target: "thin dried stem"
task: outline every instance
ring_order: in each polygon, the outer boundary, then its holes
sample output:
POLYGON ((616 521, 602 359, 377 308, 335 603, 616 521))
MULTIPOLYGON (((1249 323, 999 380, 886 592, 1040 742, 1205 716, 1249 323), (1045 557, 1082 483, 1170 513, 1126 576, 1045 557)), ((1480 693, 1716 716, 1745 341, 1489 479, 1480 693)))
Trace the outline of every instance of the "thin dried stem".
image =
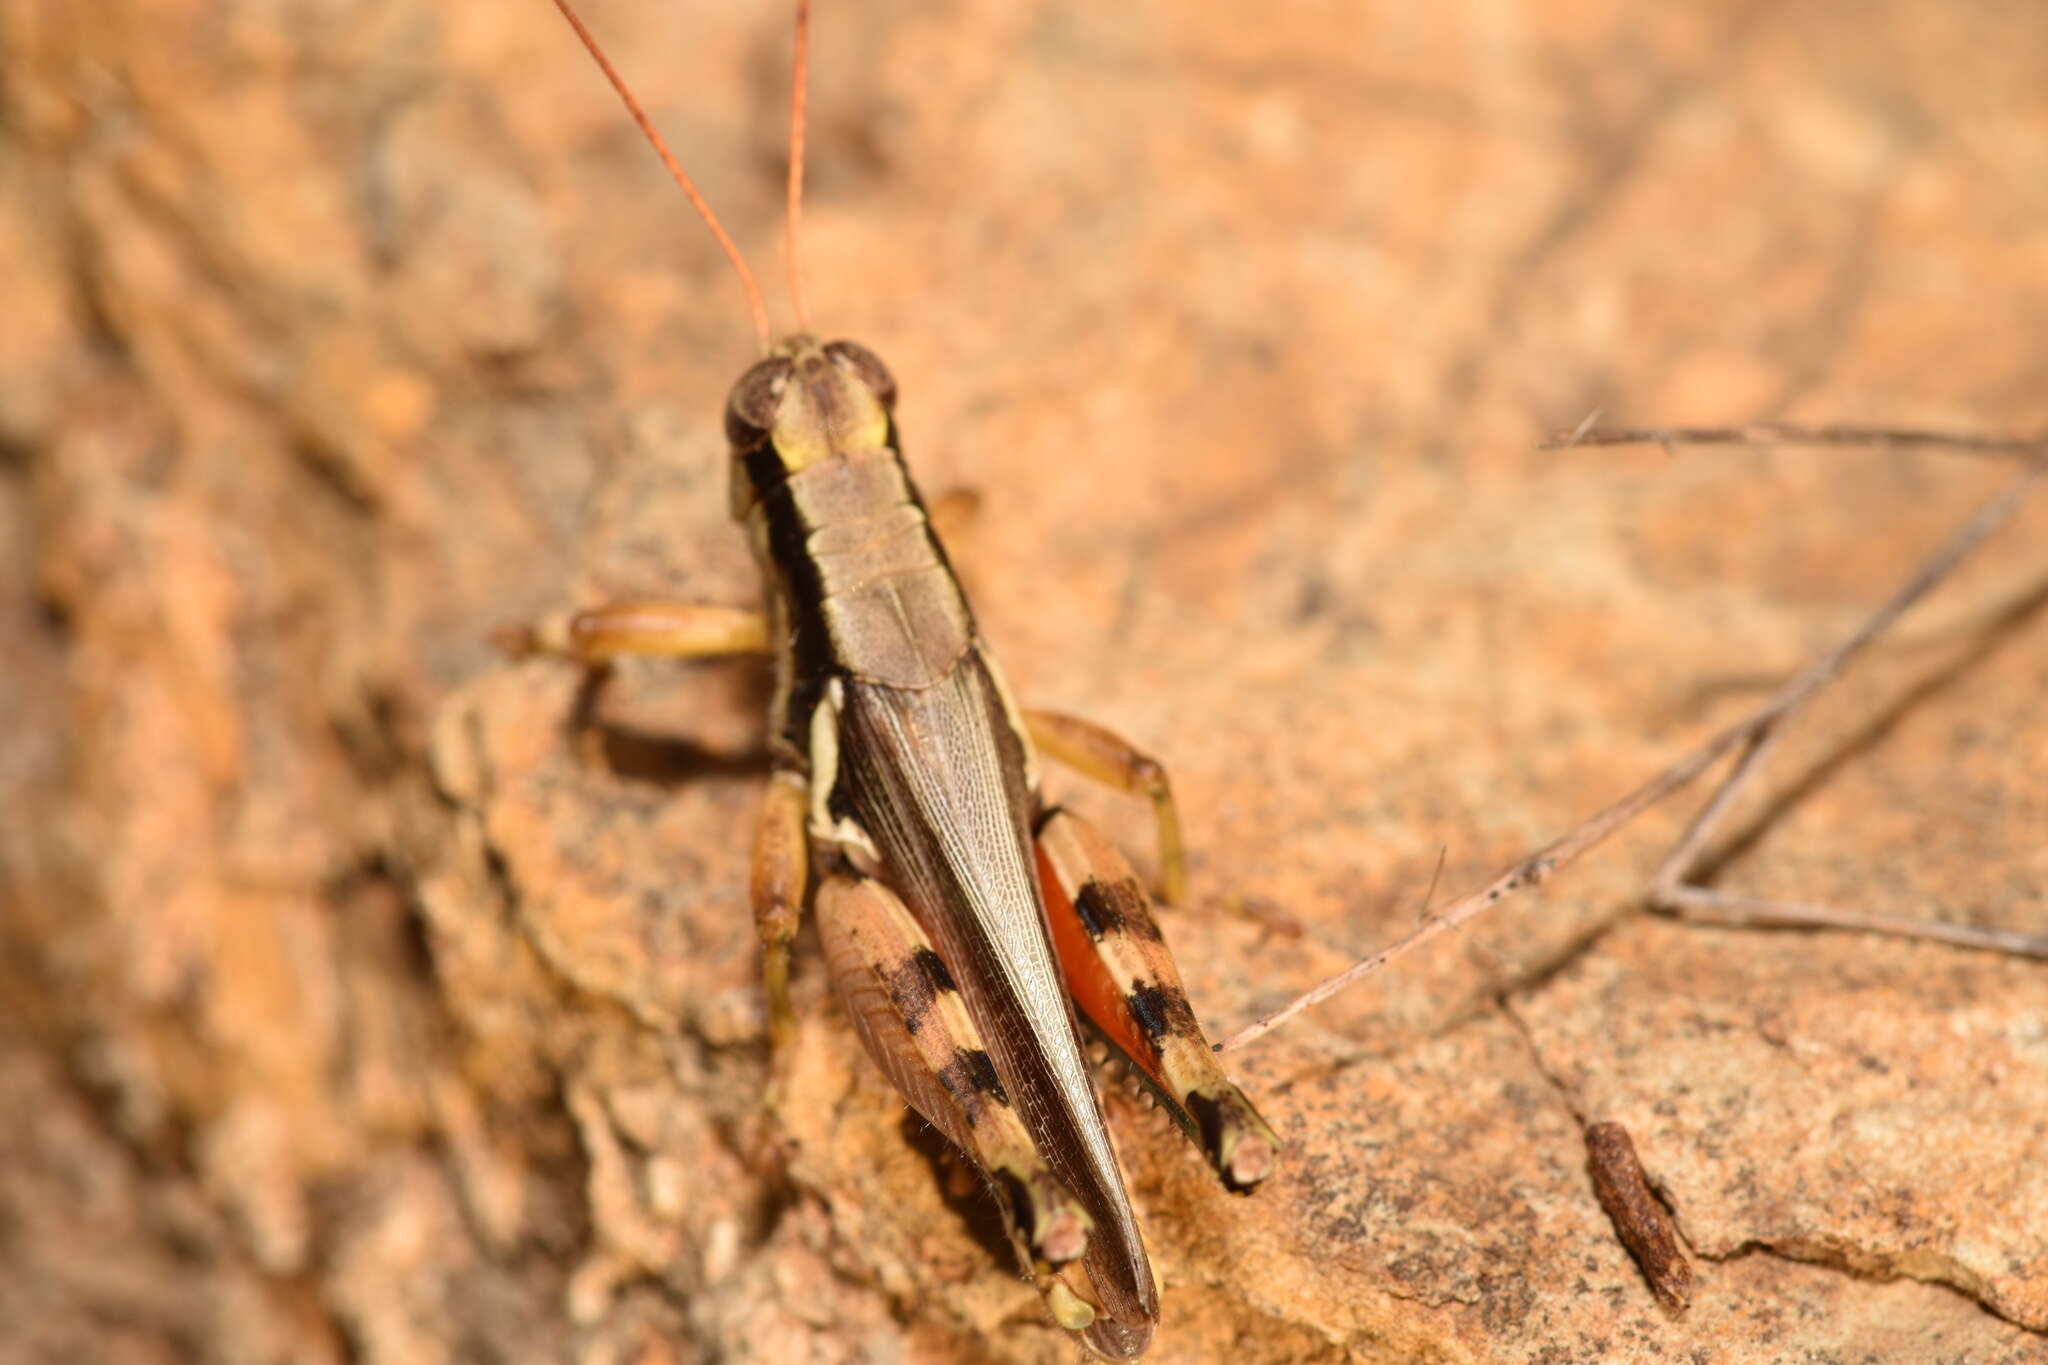
POLYGON ((1661 864, 1653 878, 1651 896, 1653 904, 1661 893, 1680 887, 1687 872, 1696 865, 1707 841, 1732 803, 1738 788, 1749 774, 1757 770, 1777 745, 1779 731, 1775 724, 1765 723, 1752 732, 1743 755, 1709 800, 1694 817, 1661 864))
POLYGON ((1597 412, 1575 429, 1556 433, 1539 447, 1548 451, 1581 447, 1653 444, 1671 448, 1682 446, 1775 444, 1892 449, 1942 449, 1989 458, 2025 459, 2041 449, 2048 437, 2042 434, 2011 436, 1960 433, 1928 429, 1890 428, 1853 425, 1810 425, 1771 422, 1718 427, 1692 426, 1654 427, 1602 427, 1591 424, 1597 412))
POLYGON ((1731 810, 1738 795, 1776 751, 1782 731, 1782 715, 1759 728, 1742 757, 1691 822, 1655 873, 1648 899, 1651 906, 1694 922, 1740 927, 1815 928, 1852 930, 1943 942, 1954 946, 2048 959, 2048 936, 1926 919, 1916 919, 1819 904, 1754 897, 1698 885, 1689 881, 1705 857, 1706 846, 1731 810))
POLYGON ((1539 884, 1620 829, 1666 796, 1696 780, 1713 763, 1748 737, 1754 717, 1721 733, 1616 802, 1596 813, 1567 835, 1516 862, 1485 887, 1457 901, 1394 943, 1363 959, 1225 1040, 1216 1050, 1225 1053, 1247 1045, 1295 1015, 1334 996, 1366 976, 1442 934, 1457 928, 1520 889, 1539 884))
MULTIPOLYGON (((1515 863, 1484 888, 1447 907, 1440 915, 1238 1032, 1218 1046, 1219 1053, 1234 1050, 1258 1039, 1295 1015, 1327 999, 1439 935, 1459 927, 1524 887, 1540 884, 1666 796, 1695 780, 1725 754, 1745 744, 1752 747, 1742 767, 1751 768, 1769 747, 1765 737, 1774 725, 1838 677, 1852 658, 1885 631, 1991 535, 2048 476, 2048 455, 2037 441, 2035 464, 1977 511, 1920 565, 1900 589, 1851 635, 1812 662, 1767 702, 1558 840, 1515 863)), ((1697 819, 1680 846, 1705 842, 1697 819)), ((1726 807, 1726 786, 1714 803, 1726 807)))
POLYGON ((1656 904, 1694 922, 1718 924, 1732 927, 1829 928, 1943 942, 1952 946, 2048 960, 2048 936, 1934 920, 1915 919, 1818 904, 1752 897, 1683 883, 1658 894, 1656 904))

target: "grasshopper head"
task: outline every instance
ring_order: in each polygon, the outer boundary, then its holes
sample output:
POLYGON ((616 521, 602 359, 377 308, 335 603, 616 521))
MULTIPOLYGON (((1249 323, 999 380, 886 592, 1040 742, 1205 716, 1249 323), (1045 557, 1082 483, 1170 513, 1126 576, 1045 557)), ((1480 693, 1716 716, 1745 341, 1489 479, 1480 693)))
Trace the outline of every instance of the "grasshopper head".
POLYGON ((800 333, 777 344, 766 357, 744 373, 731 390, 724 421, 733 457, 733 508, 742 519, 760 495, 802 469, 832 456, 889 447, 896 383, 883 363, 867 348, 847 340, 824 343, 800 333))

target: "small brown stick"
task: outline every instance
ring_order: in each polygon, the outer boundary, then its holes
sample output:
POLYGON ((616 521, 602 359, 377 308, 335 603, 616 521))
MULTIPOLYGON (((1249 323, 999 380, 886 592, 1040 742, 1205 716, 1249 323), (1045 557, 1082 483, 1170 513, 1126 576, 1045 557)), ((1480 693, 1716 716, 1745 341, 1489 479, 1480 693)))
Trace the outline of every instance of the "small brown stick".
POLYGON ((1745 740, 1758 719, 1753 716, 1719 734, 1624 797, 1593 815, 1569 834, 1517 862, 1482 889, 1455 902, 1395 942, 1329 978, 1217 1045, 1218 1052, 1232 1051, 1249 1044, 1297 1014, 1325 1000, 1441 934, 1455 929, 1524 887, 1536 885, 1606 839, 1664 797, 1694 781, 1719 758, 1745 740))
POLYGON ((1880 428, 1850 425, 1809 426, 1790 423, 1759 423, 1720 427, 1598 427, 1589 419, 1573 430, 1557 432, 1538 448, 1556 450, 1581 447, 1653 444, 1669 448, 1685 445, 1737 445, 1782 444, 1842 447, 1873 447, 1892 450, 1943 449, 1988 458, 2025 459, 2041 451, 2048 435, 2004 436, 1949 432, 1929 429, 1880 428))
POLYGON ((1667 1212, 1649 1186, 1627 1129, 1615 1121, 1600 1121, 1587 1126, 1584 1131, 1589 1167, 1595 1193, 1614 1225, 1620 1239, 1636 1260, 1654 1296, 1669 1312, 1683 1314, 1691 1304, 1692 1269, 1679 1244, 1667 1212))
POLYGON ((1460 926, 1522 888, 1538 884, 1597 845, 1667 795, 1691 783, 1729 751, 1748 744, 1754 752, 1773 726, 1841 674, 1848 661, 1887 629, 1995 531, 2048 476, 2048 452, 2037 442, 2038 457, 2028 470, 1980 508, 1912 574, 1903 586, 1856 631, 1818 658, 1762 706, 1553 843, 1520 860, 1484 888, 1447 907, 1440 915, 1224 1040, 1216 1050, 1224 1053, 1251 1043, 1291 1017, 1327 999, 1439 935, 1460 926))

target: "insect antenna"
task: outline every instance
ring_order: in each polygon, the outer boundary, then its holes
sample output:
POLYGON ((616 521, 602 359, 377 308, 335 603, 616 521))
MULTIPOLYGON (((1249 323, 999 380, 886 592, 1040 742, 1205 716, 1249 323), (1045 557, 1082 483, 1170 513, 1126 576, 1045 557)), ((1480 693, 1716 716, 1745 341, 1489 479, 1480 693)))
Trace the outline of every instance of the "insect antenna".
POLYGON ((811 0, 797 0, 796 11, 791 102, 791 122, 787 192, 786 270, 799 331, 808 332, 810 328, 799 260, 799 247, 805 154, 806 100, 811 0))
MULTIPOLYGON (((632 117, 721 246, 735 270, 746 293, 756 332, 764 352, 771 346, 772 337, 764 298, 745 260, 701 193, 682 167, 610 60, 567 0, 553 0, 619 96, 632 117)), ((802 69, 802 37, 799 37, 799 73, 802 69)), ((800 6, 800 25, 803 10, 807 10, 807 3, 800 6)), ((801 147, 800 130, 794 146, 801 147)))

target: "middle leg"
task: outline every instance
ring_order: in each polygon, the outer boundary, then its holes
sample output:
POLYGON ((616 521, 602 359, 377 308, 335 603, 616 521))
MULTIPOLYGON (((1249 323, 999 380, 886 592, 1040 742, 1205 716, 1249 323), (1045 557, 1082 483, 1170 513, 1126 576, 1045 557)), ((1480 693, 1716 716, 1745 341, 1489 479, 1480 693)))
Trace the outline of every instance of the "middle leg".
POLYGON ((1179 817, 1167 775, 1161 763, 1110 730, 1083 719, 1057 712, 1027 708, 1022 715, 1032 741, 1046 755, 1092 779, 1122 791, 1146 796, 1153 805, 1156 819, 1161 899, 1169 905, 1179 904, 1185 897, 1185 854, 1179 817))

